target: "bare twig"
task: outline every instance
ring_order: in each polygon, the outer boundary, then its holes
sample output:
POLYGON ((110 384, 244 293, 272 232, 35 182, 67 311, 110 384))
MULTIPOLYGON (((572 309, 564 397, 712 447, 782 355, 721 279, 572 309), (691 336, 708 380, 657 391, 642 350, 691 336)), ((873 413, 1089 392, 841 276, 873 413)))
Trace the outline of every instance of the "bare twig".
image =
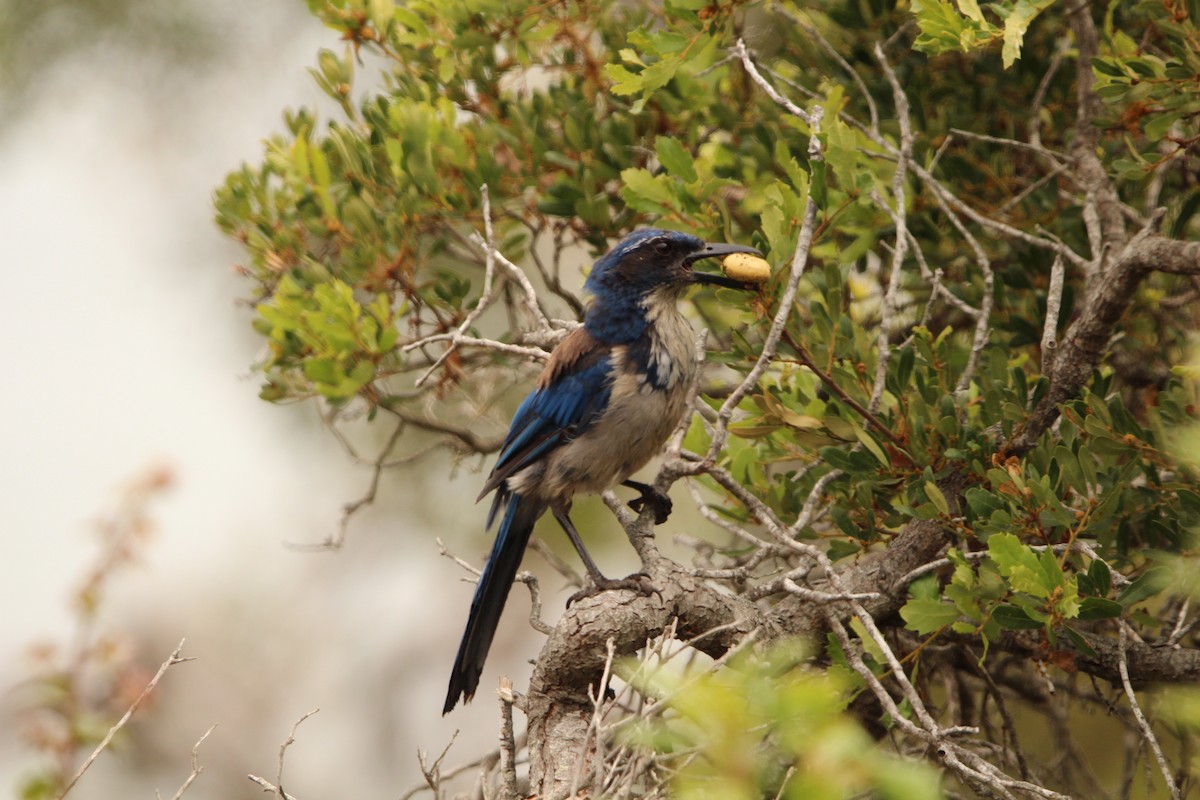
POLYGON ((728 438, 728 425, 737 406, 758 382, 774 359, 780 341, 792 312, 800 281, 806 267, 815 227, 816 205, 811 196, 807 198, 803 219, 791 265, 791 274, 759 356, 754 366, 724 402, 718 414, 718 421, 706 459, 709 463, 716 460, 728 438))
POLYGON ((181 657, 181 653, 185 640, 181 639, 174 651, 163 661, 158 670, 140 694, 132 703, 118 721, 109 730, 93 751, 83 763, 57 796, 61 800, 67 795, 104 750, 108 747, 115 735, 128 723, 132 716, 157 685, 159 681, 171 666, 194 659, 181 657))
POLYGON ((455 332, 430 335, 410 343, 400 348, 403 353, 433 343, 448 341, 452 343, 451 349, 461 346, 468 346, 482 348, 524 357, 536 361, 546 361, 550 354, 538 347, 526 347, 484 338, 469 336, 455 332))
MULTIPOLYGON (((312 545, 290 542, 285 542, 285 546, 292 549, 309 550, 340 550, 344 545, 351 520, 362 508, 372 505, 375 501, 381 477, 390 455, 407 427, 407 422, 400 420, 372 464, 371 478, 365 493, 356 500, 346 503, 343 507, 343 513, 337 530, 325 538, 322 542, 312 545)), ((326 423, 329 429, 337 433, 334 420, 328 419, 326 423)), ((428 449, 413 454, 413 458, 424 455, 428 449)), ((344 441, 344 446, 349 447, 349 443, 344 441)))
POLYGON ((870 124, 873 129, 878 129, 879 120, 877 107, 873 97, 860 74, 853 67, 834 47, 819 29, 811 25, 792 9, 782 5, 777 5, 776 10, 785 16, 815 40, 820 48, 832 59, 837 63, 839 67, 851 77, 867 106, 870 119, 870 124))
POLYGON ((551 329, 549 320, 542 311, 537 302, 537 293, 529 279, 522 270, 497 250, 484 238, 473 232, 470 238, 473 243, 482 250, 490 251, 498 266, 504 270, 510 279, 516 282, 521 290, 521 305, 534 320, 536 327, 543 329, 551 329))
POLYGON ((451 779, 469 770, 481 767, 489 768, 498 761, 501 755, 499 749, 450 769, 443 771, 440 766, 460 732, 456 729, 449 742, 431 768, 426 762, 427 754, 422 751, 418 750, 417 754, 419 763, 423 774, 423 782, 413 786, 402 795, 399 800, 409 800, 418 793, 429 790, 434 793, 435 798, 439 797, 440 782, 451 779))
MULTIPOLYGON (((796 537, 807 527, 813 523, 818 516, 817 511, 817 505, 822 499, 825 491, 829 484, 845 475, 841 470, 833 469, 817 480, 810 491, 796 519, 788 530, 789 535, 796 537)), ((822 511, 821 516, 826 512, 822 511)))
POLYGON ((1190 599, 1185 598, 1180 606, 1172 632, 1166 642, 1166 646, 1177 647, 1182 639, 1197 623, 1197 619, 1188 620, 1188 616, 1190 605, 1190 599))
POLYGON ((530 594, 531 600, 529 619, 531 627, 543 634, 548 635, 553 632, 553 627, 542 621, 541 616, 542 603, 539 580, 530 571, 522 571, 516 576, 515 581, 526 584, 530 594))
POLYGON ((259 776, 250 773, 247 778, 261 787, 264 792, 273 794, 281 800, 297 800, 295 797, 283 791, 281 787, 259 776))
POLYGON ((435 537, 435 542, 438 548, 439 554, 453 561, 476 578, 480 576, 481 570, 458 556, 450 552, 440 537, 435 537))
MULTIPOLYGON (((997 216, 1005 215, 1009 211, 1017 206, 1033 193, 1051 181, 1069 171, 1069 165, 1065 163, 1058 163, 1047 174, 1032 182, 1020 192, 1012 196, 997 208, 995 212, 997 216)), ((1056 257, 1061 257, 1061 254, 1056 254, 1056 257)))
POLYGON ((1086 0, 1073 0, 1067 4, 1066 15, 1074 36, 1077 55, 1076 90, 1076 117, 1070 150, 1074 165, 1074 172, 1085 192, 1082 214, 1091 250, 1091 257, 1084 266, 1091 279, 1107 271, 1107 261, 1125 241, 1124 217, 1116 190, 1098 154, 1099 134, 1095 121, 1103 112, 1102 102, 1096 92, 1092 61, 1099 53, 1099 37, 1092 15, 1091 4, 1086 0))
POLYGON ((573 568, 540 538, 534 537, 529 544, 529 548, 536 552, 558 573, 573 587, 580 588, 584 587, 584 580, 577 571, 573 568))
MULTIPOLYGON (((604 762, 604 738, 600 730, 605 708, 605 698, 612 672, 612 666, 616 653, 614 640, 610 637, 606 642, 606 657, 602 674, 599 683, 595 686, 589 686, 589 694, 592 705, 592 715, 581 746, 586 750, 590 742, 594 742, 593 748, 595 752, 592 758, 595 770, 591 782, 593 788, 601 783, 600 770, 604 762)), ((578 758, 569 797, 577 797, 583 781, 583 771, 589 759, 578 758)))
POLYGON ((513 713, 514 695, 511 679, 501 676, 498 693, 501 711, 500 746, 500 768, 502 778, 500 800, 514 800, 518 797, 516 767, 516 748, 513 730, 513 713))
POLYGON ((805 346, 789 332, 785 330, 783 336, 784 340, 792 349, 798 361, 810 370, 834 394, 844 403, 862 417, 871 427, 901 451, 905 450, 905 444, 869 409, 863 406, 846 392, 832 377, 818 366, 805 346))
POLYGON ((1138 702, 1129 677, 1127 657, 1126 652, 1127 626, 1122 620, 1119 624, 1119 658, 1118 665, 1124 690, 1143 737, 1153 754, 1173 800, 1180 800, 1180 792, 1157 739, 1138 702))
MULTIPOLYGON (((734 48, 734 52, 754 82, 775 102, 808 124, 819 124, 819 114, 806 112, 791 101, 778 92, 772 84, 764 78, 751 58, 743 40, 739 37, 734 48)), ((814 131, 813 140, 817 139, 814 131)))
POLYGON ((819 603, 831 603, 845 601, 853 601, 874 599, 880 596, 878 592, 856 593, 830 593, 811 589, 801 586, 788 577, 781 582, 784 590, 807 601, 819 603))
POLYGON ((1056 333, 1062 298, 1065 269, 1061 257, 1056 257, 1052 267, 1050 284, 1047 296, 1047 308, 1041 344, 1042 354, 1042 373, 1049 378, 1053 368, 1054 360, 1054 352, 1057 345, 1057 337, 1056 333))
POLYGON ((283 776, 286 753, 289 747, 295 743, 295 737, 298 727, 310 717, 319 712, 319 707, 300 716, 293 725, 288 736, 280 745, 276 780, 273 784, 262 777, 251 774, 247 775, 248 779, 257 784, 268 792, 272 792, 281 800, 296 800, 292 796, 287 794, 283 788, 283 776))
POLYGON ((1049 149, 1040 144, 1036 144, 1013 139, 994 136, 951 127, 950 132, 958 136, 979 141, 1020 149, 1027 149, 1059 158, 1066 158, 1065 154, 1059 153, 1049 149))
POLYGON ((1029 117, 1029 141, 1035 147, 1042 147, 1040 133, 1041 111, 1048 89, 1063 61, 1064 56, 1070 47, 1070 40, 1065 36, 1060 39, 1046 71, 1043 75, 1035 92, 1031 105, 1032 111, 1029 117))
MULTIPOLYGON (((977 366, 979 357, 988 341, 994 289, 994 276, 988 256, 979 242, 958 216, 957 211, 981 224, 1010 230, 1020 238, 1028 240, 1029 235, 1010 226, 982 217, 967 206, 916 163, 912 163, 911 168, 933 191, 933 196, 939 207, 962 237, 967 241, 973 252, 984 282, 979 311, 977 317, 972 347, 967 364, 960 376, 955 391, 960 397, 967 391, 977 366)), ((1054 250, 1065 249, 1060 243, 1051 242, 1054 250)), ((893 147, 883 139, 879 140, 894 151, 893 147)), ((1068 250, 1070 256, 1079 257, 1068 250)), ((961 404, 964 412, 966 404, 961 404)))
MULTIPOLYGON (((967 661, 987 685, 1000 716, 1007 736, 1012 745, 1013 751, 1021 778, 1026 780, 1030 777, 1026 758, 1020 743, 1016 727, 1000 688, 985 667, 971 660, 967 661)), ((986 696, 981 704, 986 701, 986 696)))
POLYGON ((723 529, 738 539, 757 548, 761 548, 765 543, 742 527, 714 513, 702 496, 693 481, 687 480, 685 484, 700 514, 709 522, 723 529))
POLYGON ((868 408, 872 415, 878 412, 885 388, 890 351, 890 334, 903 265, 909 244, 905 184, 912 151, 913 142, 908 99, 877 41, 874 53, 891 87, 901 134, 901 144, 891 187, 894 209, 875 193, 877 203, 891 216, 896 229, 889 280, 881 303, 879 332, 876 341, 877 354, 876 375, 868 408))
POLYGON ((218 725, 215 722, 196 742, 193 747, 191 753, 191 772, 184 782, 173 796, 171 800, 179 800, 199 776, 203 769, 198 760, 198 750, 200 746, 208 737, 218 725))
MULTIPOLYGON (((930 188, 936 199, 978 225, 992 230, 1009 238, 1017 239, 1033 246, 1055 252, 1077 266, 1086 266, 1087 260, 1061 242, 1047 237, 1041 237, 998 220, 985 216, 974 209, 954 194, 917 162, 913 162, 910 166, 911 171, 916 175, 930 188)), ((876 142, 895 155, 894 147, 880 136, 876 142)))
POLYGON ((1107 270, 1089 283, 1082 309, 1054 351, 1055 356, 1050 385, 1025 423, 1015 430, 1011 441, 1004 446, 1007 454, 1020 456, 1032 448, 1041 434, 1051 426, 1058 417, 1060 404, 1077 393, 1079 389, 1090 377, 1107 351, 1112 332, 1128 308, 1136 288, 1148 273, 1154 270, 1185 273, 1200 270, 1200 242, 1180 242, 1162 236, 1157 232, 1166 210, 1158 209, 1145 227, 1124 244, 1107 270))
POLYGON ((941 296, 945 301, 973 319, 978 319, 980 311, 950 291, 943 283, 944 272, 941 268, 931 270, 915 236, 909 230, 909 240, 910 248, 916 259, 922 275, 926 279, 930 281, 933 297, 941 296))
POLYGON ((457 336, 450 339, 450 344, 445 350, 415 382, 418 387, 424 384, 428 379, 446 360, 454 352, 466 331, 471 327, 492 301, 496 261, 489 192, 487 184, 480 186, 482 209, 486 240, 484 284, 479 301, 467 316, 457 330, 457 336))

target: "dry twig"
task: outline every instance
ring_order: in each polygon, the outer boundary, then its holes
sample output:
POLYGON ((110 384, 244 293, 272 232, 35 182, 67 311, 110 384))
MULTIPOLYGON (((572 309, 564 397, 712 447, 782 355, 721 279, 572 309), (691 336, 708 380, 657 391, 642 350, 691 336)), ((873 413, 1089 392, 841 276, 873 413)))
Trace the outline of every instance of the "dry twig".
POLYGON ((104 750, 108 747, 114 737, 129 721, 134 713, 154 689, 160 680, 170 667, 193 659, 180 656, 185 640, 181 639, 174 651, 163 661, 158 670, 140 694, 133 702, 119 720, 109 730, 93 751, 77 770, 58 795, 58 800, 62 800, 71 790, 104 750))
POLYGON ((296 731, 301 724, 319 711, 319 707, 300 716, 293 725, 287 738, 280 744, 277 775, 274 783, 253 774, 246 775, 248 779, 262 787, 264 791, 273 793, 281 800, 296 800, 293 796, 286 793, 283 788, 283 776, 286 753, 289 747, 295 743, 296 731))
MULTIPOLYGON (((203 766, 200 765, 198 759, 198 750, 200 746, 208 737, 218 725, 215 722, 196 742, 193 747, 191 753, 191 772, 177 791, 172 797, 172 800, 179 800, 199 776, 203 770, 203 766)), ((156 798, 160 797, 156 791, 156 798)))

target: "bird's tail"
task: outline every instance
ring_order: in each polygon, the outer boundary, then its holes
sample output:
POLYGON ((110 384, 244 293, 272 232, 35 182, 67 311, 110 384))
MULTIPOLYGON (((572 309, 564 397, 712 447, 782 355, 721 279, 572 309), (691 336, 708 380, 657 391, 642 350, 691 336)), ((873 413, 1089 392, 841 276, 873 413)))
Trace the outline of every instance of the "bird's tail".
POLYGON ((467 624, 452 670, 443 713, 449 713, 461 697, 467 702, 473 697, 508 594, 516 575, 535 524, 546 508, 545 504, 511 493, 506 487, 500 486, 491 515, 501 505, 507 506, 492 549, 478 582, 467 624))

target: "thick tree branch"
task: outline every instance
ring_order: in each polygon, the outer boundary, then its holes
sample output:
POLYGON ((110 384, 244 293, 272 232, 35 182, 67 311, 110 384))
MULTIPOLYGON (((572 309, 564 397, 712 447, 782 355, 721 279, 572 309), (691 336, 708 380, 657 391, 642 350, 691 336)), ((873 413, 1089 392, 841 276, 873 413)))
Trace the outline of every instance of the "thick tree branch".
MULTIPOLYGON (((607 592, 572 604, 552 633, 537 660, 526 701, 530 766, 530 792, 538 796, 561 797, 568 791, 576 775, 588 773, 580 759, 588 760, 588 734, 595 708, 587 690, 598 685, 608 659, 608 643, 611 639, 618 657, 631 655, 675 623, 678 637, 693 640, 694 647, 718 658, 763 622, 756 606, 746 599, 719 592, 670 560, 659 558, 645 567, 659 594, 639 595, 630 591, 607 592)), ((633 526, 650 528, 651 521, 647 515, 633 526)))
MULTIPOLYGON (((598 685, 608 659, 608 642, 612 639, 618 656, 631 655, 676 624, 678 637, 717 659, 756 631, 764 643, 792 635, 820 641, 830 629, 831 620, 845 621, 865 614, 885 629, 897 625, 896 613, 908 598, 908 582, 925 565, 936 560, 955 539, 953 527, 937 520, 913 520, 886 547, 822 575, 812 569, 801 592, 790 592, 767 610, 748 598, 719 591, 650 548, 639 548, 652 581, 662 594, 640 595, 625 591, 605 593, 571 606, 549 638, 534 668, 528 699, 531 792, 551 797, 564 795, 579 770, 589 770, 593 754, 588 734, 595 710, 587 690, 598 685), (854 603, 838 598, 856 596, 854 603)), ((1124 656, 1130 682, 1139 686, 1155 683, 1188 683, 1200 680, 1200 651, 1130 642, 1124 656)), ((1059 637, 1057 648, 1070 652, 1075 669, 1120 686, 1122 654, 1115 638, 1088 634, 1093 654, 1073 649, 1066 635, 1059 637)), ((1047 648, 1037 632, 1008 632, 993 646, 1026 659, 1045 660, 1047 648)), ((956 475, 939 483, 953 514, 957 514, 966 484, 956 475)), ((627 525, 631 541, 650 539, 653 529, 648 514, 627 525)))
POLYGON ((1003 449, 1005 454, 1020 456, 1032 449, 1040 436, 1058 417, 1060 404, 1075 396, 1099 364, 1106 352, 1113 333, 1128 307, 1140 282, 1152 271, 1193 274, 1200 273, 1200 242, 1179 242, 1162 236, 1156 231, 1164 213, 1161 209, 1153 217, 1150 224, 1129 241, 1107 271, 1091 282, 1079 317, 1073 322, 1053 355, 1050 386, 1027 421, 1019 428, 1003 449))
MULTIPOLYGON (((1125 654, 1129 679, 1136 689, 1156 684, 1186 684, 1200 681, 1200 650, 1148 644, 1140 641, 1126 643, 1125 654)), ((1086 637, 1095 655, 1071 649, 1074 666, 1080 671, 1119 686, 1123 683, 1120 668, 1121 657, 1119 641, 1115 638, 1089 634, 1086 637)), ((1007 632, 995 643, 998 648, 1025 658, 1039 658, 1045 654, 1045 644, 1038 631, 1007 632)), ((1058 648, 1068 648, 1068 640, 1063 635, 1058 642, 1058 648)))

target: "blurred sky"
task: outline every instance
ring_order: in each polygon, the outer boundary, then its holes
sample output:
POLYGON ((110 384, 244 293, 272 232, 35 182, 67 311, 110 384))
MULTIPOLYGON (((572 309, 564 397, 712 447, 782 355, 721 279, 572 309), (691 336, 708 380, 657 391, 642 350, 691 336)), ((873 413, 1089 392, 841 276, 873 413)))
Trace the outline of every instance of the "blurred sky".
MULTIPOLYGON (((129 635, 151 672, 182 637, 193 662, 174 667, 162 681, 159 701, 121 754, 104 754, 71 797, 170 797, 188 772, 191 744, 214 721, 220 725, 200 751, 205 770, 187 798, 261 797, 246 772, 274 777, 279 744, 300 714, 320 706, 289 752, 287 790, 299 797, 396 797, 419 779, 415 748, 440 752, 457 726, 467 729, 446 763, 457 764, 494 746, 497 715, 490 691, 444 721, 440 715, 445 678, 471 594, 458 569, 437 555, 434 537, 441 536, 471 559, 482 555, 482 531, 445 526, 451 504, 437 503, 446 464, 385 479, 379 504, 356 519, 347 548, 338 554, 297 553, 282 541, 317 542, 336 528, 342 504, 362 494, 370 474, 353 466, 307 407, 277 408, 260 401, 250 367, 259 345, 249 331, 250 312, 233 302, 246 291, 229 269, 242 255, 212 224, 211 189, 242 161, 258 159, 264 137, 282 128, 281 109, 321 101, 307 70, 320 46, 342 47, 296 0, 161 0, 128 4, 184 20, 172 35, 206 41, 201 57, 163 41, 149 52, 87 38, 59 50, 27 48, 31 81, 0 131, 0 260, 4 275, 2 459, 6 532, 0 567, 0 715, 21 701, 30 644, 70 638, 70 596, 96 552, 92 521, 116 502, 120 486, 153 464, 166 464, 178 482, 153 509, 159 532, 140 564, 118 576, 101 614, 100 625, 129 635)), ((506 670, 522 681, 537 647, 519 613, 509 613, 484 681, 506 670)), ((36 763, 7 718, 0 721, 0 797, 9 794, 36 763)), ((479 477, 464 475, 473 498, 479 477)))

